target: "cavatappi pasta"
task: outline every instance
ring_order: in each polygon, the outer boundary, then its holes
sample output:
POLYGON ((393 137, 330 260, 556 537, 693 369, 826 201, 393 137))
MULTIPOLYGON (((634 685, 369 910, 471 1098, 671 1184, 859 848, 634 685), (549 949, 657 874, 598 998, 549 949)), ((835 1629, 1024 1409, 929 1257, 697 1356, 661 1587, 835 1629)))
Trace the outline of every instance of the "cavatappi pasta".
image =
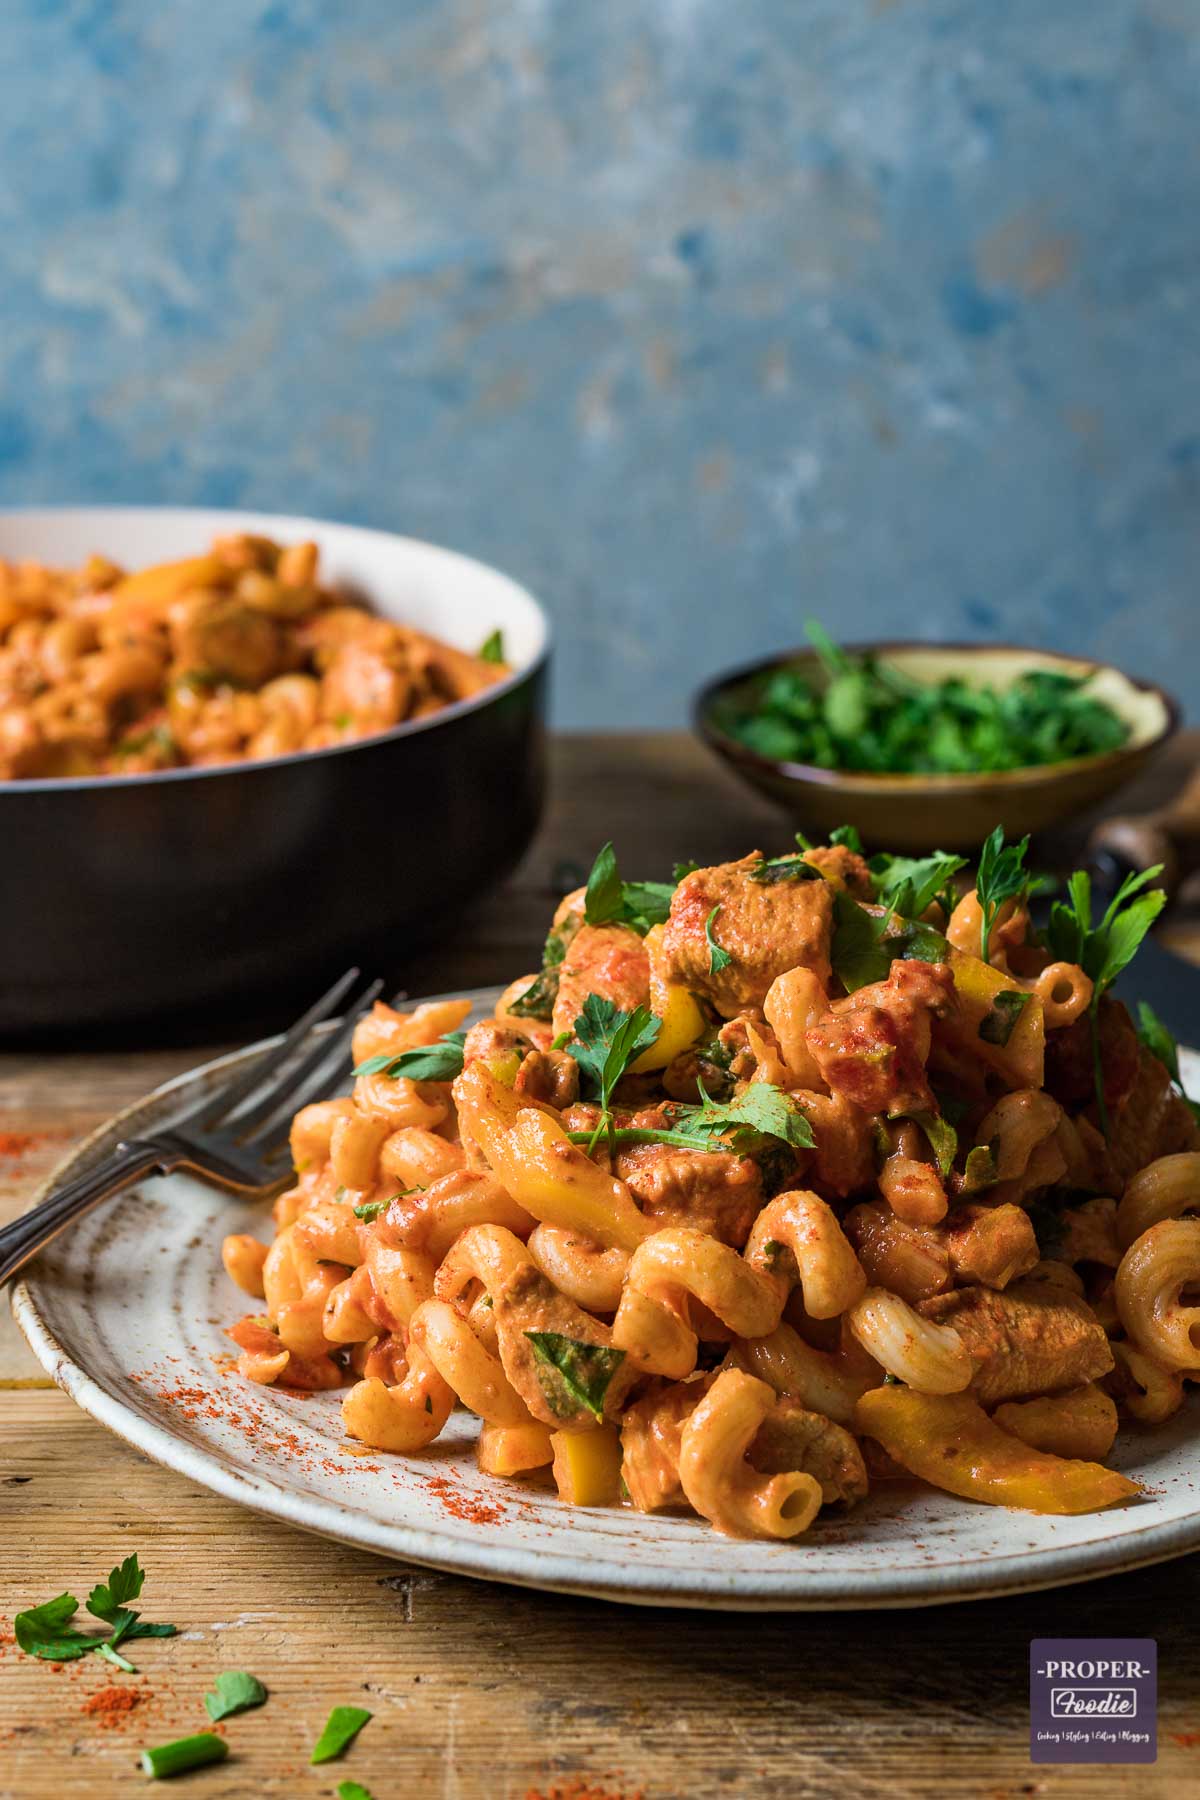
POLYGON ((262 1307, 231 1328, 244 1377, 305 1390, 342 1388, 345 1432, 377 1450, 418 1454, 460 1405, 479 1418, 478 1465, 496 1477, 552 1479, 567 1503, 691 1509, 723 1532, 787 1540, 807 1531, 823 1508, 853 1506, 873 1483, 913 1475, 967 1499, 1069 1514, 1133 1498, 1139 1485, 1104 1466, 1122 1415, 1152 1425, 1174 1414, 1200 1364, 1200 1131, 1170 1069, 1137 1038, 1124 1008, 1104 992, 1103 932, 1078 910, 1035 934, 1020 891, 1000 904, 912 878, 904 889, 845 843, 680 872, 673 884, 622 883, 609 850, 555 914, 542 969, 508 987, 491 1017, 468 1025, 468 1000, 427 1003, 405 1013, 378 1003, 356 1028, 354 1093, 304 1107, 291 1130, 296 1180, 276 1203, 274 1244, 235 1234, 224 1241, 226 1270, 262 1307), (1096 974, 1060 954, 1078 925, 1078 955, 1096 974))
POLYGON ((496 633, 482 656, 472 655, 385 618, 320 583, 316 543, 279 544, 265 538, 241 535, 216 539, 206 554, 129 573, 99 555, 74 570, 0 561, 0 779, 144 773, 186 765, 208 765, 267 758, 367 737, 476 693, 506 674, 496 633))

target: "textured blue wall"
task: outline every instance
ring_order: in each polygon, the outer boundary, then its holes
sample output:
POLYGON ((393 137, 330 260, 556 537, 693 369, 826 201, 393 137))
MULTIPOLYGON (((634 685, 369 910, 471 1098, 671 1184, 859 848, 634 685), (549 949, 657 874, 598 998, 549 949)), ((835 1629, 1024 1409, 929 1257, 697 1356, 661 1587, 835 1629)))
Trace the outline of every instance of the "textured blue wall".
POLYGON ((1200 9, 1195 0, 347 0, 8 0, 0 10, 0 502, 125 499, 256 505, 390 525, 494 558, 545 596, 559 622, 558 719, 573 725, 678 721, 691 687, 714 667, 796 639, 810 609, 841 634, 1000 635, 1095 650, 1164 680, 1200 704, 1196 593, 1200 543, 1200 9))

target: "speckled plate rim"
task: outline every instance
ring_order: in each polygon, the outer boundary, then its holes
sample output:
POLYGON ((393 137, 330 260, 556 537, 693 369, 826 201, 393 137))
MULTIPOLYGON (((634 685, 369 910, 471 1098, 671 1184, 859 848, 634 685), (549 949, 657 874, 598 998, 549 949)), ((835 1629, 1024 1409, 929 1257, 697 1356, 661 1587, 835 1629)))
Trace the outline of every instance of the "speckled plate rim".
MULTIPOLYGON (((242 1472, 146 1417, 91 1375, 56 1336, 40 1313, 36 1272, 14 1285, 12 1314, 42 1367, 83 1411, 151 1460, 246 1508, 312 1533, 395 1559, 517 1586, 637 1605, 740 1611, 821 1611, 889 1609, 946 1604, 1020 1594, 1132 1571, 1200 1549, 1200 1512, 1154 1525, 1124 1525, 1101 1541, 926 1566, 897 1566, 885 1578, 797 1570, 794 1586, 738 1575, 734 1587, 720 1557, 721 1539, 703 1527, 712 1558, 700 1554, 688 1576, 662 1579, 618 1560, 592 1564, 550 1548, 528 1549, 378 1518, 369 1512, 290 1489, 275 1480, 242 1472)), ((121 1136, 160 1120, 197 1084, 211 1083, 280 1040, 271 1038, 205 1063, 163 1084, 116 1115, 79 1143, 39 1188, 31 1205, 99 1157, 121 1136)), ((500 989, 460 991, 478 1005, 491 1005, 500 989)), ((1112 1513, 1114 1522, 1133 1515, 1112 1513)))

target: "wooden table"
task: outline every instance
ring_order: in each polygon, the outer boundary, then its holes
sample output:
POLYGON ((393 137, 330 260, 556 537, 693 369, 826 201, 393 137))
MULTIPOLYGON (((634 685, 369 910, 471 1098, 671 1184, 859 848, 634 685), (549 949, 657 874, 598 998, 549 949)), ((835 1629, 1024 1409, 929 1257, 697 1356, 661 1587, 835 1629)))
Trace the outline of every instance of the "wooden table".
MULTIPOLYGON (((760 1617, 629 1609, 514 1590, 408 1567, 307 1537, 238 1509, 143 1459, 85 1417, 45 1379, 5 1315, 0 1328, 0 1498, 5 1574, 2 1608, 9 1615, 69 1588, 79 1595, 135 1548, 150 1572, 146 1615, 177 1622, 180 1638, 138 1646, 141 1678, 120 1677, 96 1658, 57 1669, 22 1656, 0 1626, 0 1795, 27 1800, 138 1793, 137 1749, 205 1728, 202 1693, 221 1666, 250 1669, 272 1689, 269 1705, 230 1722, 231 1760, 190 1778, 190 1790, 210 1797, 329 1796, 351 1775, 381 1800, 429 1795, 513 1800, 584 1774, 603 1791, 705 1800, 710 1796, 1083 1796, 1184 1794, 1200 1785, 1200 1557, 1052 1594, 940 1610, 760 1617), (1028 1762, 1028 1640, 1038 1636, 1155 1635, 1161 1656, 1159 1761, 1155 1769, 1035 1767, 1028 1762), (362 1703, 376 1714, 345 1763, 310 1770, 306 1755, 333 1703, 362 1703), (121 1729, 106 1727, 86 1703, 112 1676, 142 1696, 121 1729)), ((677 856, 709 861, 788 841, 779 816, 728 779, 686 737, 566 737, 554 746, 552 801, 541 836, 517 877, 478 910, 455 940, 406 973, 414 992, 496 982, 532 965, 553 900, 611 834, 628 871, 661 877, 677 856)), ((220 1028, 206 1047, 0 1056, 0 1133, 0 1162, 0 1216, 10 1216, 73 1140, 127 1101, 219 1048, 220 1028)), ((1200 734, 1192 734, 1131 799, 1145 803, 1164 793, 1200 752, 1200 734)), ((1200 949, 1200 921, 1184 916, 1174 934, 1183 947, 1200 949)))

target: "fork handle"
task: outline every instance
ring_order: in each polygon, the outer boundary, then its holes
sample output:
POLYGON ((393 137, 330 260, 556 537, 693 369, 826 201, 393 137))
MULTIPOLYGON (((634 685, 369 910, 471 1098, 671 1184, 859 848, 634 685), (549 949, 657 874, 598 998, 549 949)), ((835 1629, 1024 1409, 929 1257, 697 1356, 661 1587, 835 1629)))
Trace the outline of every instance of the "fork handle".
POLYGON ((110 1156, 46 1198, 41 1203, 0 1230, 0 1286, 13 1276, 67 1225, 105 1199, 153 1172, 166 1172, 183 1160, 164 1145, 135 1140, 118 1144, 110 1156))

